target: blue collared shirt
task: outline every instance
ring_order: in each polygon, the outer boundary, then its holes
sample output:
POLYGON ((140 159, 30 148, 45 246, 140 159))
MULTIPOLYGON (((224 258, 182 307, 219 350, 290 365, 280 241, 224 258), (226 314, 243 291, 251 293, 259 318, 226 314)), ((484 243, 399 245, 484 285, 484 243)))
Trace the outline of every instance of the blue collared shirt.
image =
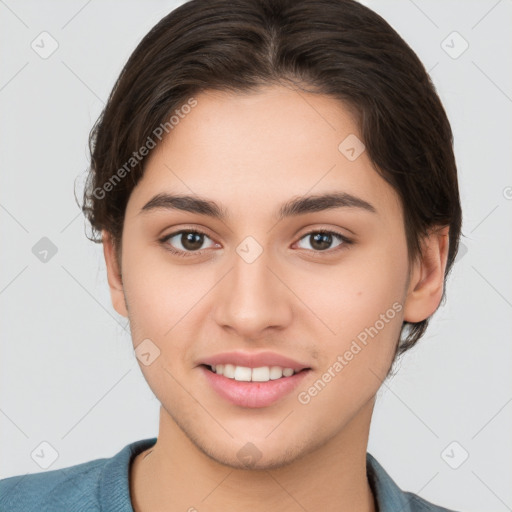
MULTIPOLYGON (((73 466, 45 472, 15 476, 0 480, 0 512, 133 512, 130 496, 129 483, 130 465, 135 456, 154 445, 158 438, 149 438, 129 444, 111 458, 98 459, 73 466)), ((367 452, 367 474, 378 508, 378 512, 455 512, 431 503, 412 493, 402 491, 372 455, 367 452)))

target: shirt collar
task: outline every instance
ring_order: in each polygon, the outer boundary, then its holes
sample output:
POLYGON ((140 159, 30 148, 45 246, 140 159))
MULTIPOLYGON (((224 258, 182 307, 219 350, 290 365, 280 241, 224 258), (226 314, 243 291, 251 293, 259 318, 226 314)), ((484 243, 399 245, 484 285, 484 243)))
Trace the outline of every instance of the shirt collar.
POLYGON ((101 510, 112 512, 134 512, 131 503, 129 480, 130 478, 130 466, 134 458, 139 454, 156 443, 157 437, 134 442, 126 446, 106 463, 101 474, 98 491, 101 510))

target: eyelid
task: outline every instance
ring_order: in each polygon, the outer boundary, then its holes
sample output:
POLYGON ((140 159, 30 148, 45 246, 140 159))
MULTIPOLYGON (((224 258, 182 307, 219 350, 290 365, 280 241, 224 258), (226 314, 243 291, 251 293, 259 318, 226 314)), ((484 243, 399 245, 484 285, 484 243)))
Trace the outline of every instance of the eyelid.
POLYGON ((348 228, 328 227, 320 225, 319 227, 310 227, 306 228, 305 227, 306 231, 299 230, 296 234, 298 241, 308 235, 315 233, 325 233, 337 235, 345 241, 349 242, 353 242, 356 240, 355 233, 348 229, 348 228), (348 235, 343 233, 343 230, 350 232, 354 236, 348 235))

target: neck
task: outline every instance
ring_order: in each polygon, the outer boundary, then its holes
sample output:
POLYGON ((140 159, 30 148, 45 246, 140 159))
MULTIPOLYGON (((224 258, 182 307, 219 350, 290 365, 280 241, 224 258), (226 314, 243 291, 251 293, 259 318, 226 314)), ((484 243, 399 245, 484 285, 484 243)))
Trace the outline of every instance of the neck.
POLYGON ((231 512, 242 510, 263 511, 278 509, 284 512, 303 510, 320 510, 328 512, 376 512, 373 495, 366 474, 366 454, 370 422, 374 404, 371 399, 342 430, 323 445, 301 455, 289 464, 267 469, 237 469, 218 462, 199 449, 184 433, 165 410, 161 408, 158 440, 153 447, 137 456, 131 467, 130 482, 134 512, 143 512, 154 510, 168 511, 201 510, 231 512))

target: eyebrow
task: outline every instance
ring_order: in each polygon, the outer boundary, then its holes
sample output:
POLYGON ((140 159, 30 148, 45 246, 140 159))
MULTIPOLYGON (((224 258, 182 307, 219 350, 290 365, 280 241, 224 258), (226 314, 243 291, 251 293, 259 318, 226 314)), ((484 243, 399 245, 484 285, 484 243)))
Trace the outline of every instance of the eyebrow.
MULTIPOLYGON (((339 208, 356 208, 377 214, 375 207, 368 202, 351 194, 343 192, 336 192, 295 198, 283 204, 278 211, 278 220, 293 216, 339 208)), ((196 195, 178 195, 166 193, 160 193, 155 196, 142 207, 140 213, 158 210, 179 210, 211 217, 224 221, 229 217, 228 211, 213 201, 196 195)))

